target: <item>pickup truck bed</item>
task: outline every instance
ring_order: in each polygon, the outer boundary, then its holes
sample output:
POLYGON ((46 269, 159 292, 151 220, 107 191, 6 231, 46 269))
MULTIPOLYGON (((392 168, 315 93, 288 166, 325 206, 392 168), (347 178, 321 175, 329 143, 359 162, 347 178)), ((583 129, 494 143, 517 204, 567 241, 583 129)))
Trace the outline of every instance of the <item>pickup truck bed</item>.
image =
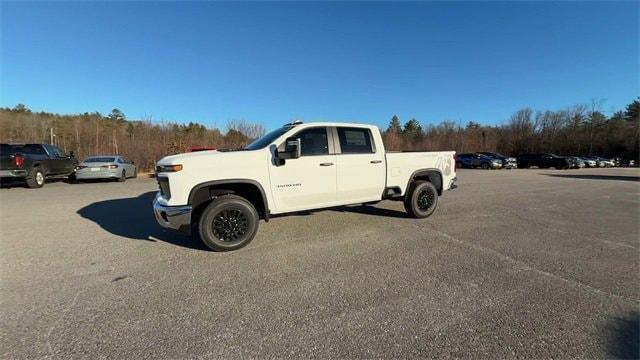
POLYGON ((442 178, 433 177, 430 181, 435 182, 440 194, 444 191, 451 189, 454 184, 456 176, 454 166, 454 161, 455 151, 449 151, 445 152, 387 152, 385 156, 387 161, 387 189, 396 189, 395 193, 404 197, 410 180, 420 173, 430 170, 438 171, 442 176, 442 178), (441 184, 437 184, 440 180, 441 184))

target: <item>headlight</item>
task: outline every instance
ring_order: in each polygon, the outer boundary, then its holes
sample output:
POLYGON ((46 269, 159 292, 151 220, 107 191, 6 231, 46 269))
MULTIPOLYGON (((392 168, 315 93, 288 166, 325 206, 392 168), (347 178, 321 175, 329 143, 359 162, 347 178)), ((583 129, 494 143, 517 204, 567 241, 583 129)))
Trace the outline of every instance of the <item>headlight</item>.
POLYGON ((177 172, 182 170, 183 168, 184 167, 180 164, 176 164, 174 165, 159 165, 156 167, 156 171, 157 173, 166 172, 177 172))

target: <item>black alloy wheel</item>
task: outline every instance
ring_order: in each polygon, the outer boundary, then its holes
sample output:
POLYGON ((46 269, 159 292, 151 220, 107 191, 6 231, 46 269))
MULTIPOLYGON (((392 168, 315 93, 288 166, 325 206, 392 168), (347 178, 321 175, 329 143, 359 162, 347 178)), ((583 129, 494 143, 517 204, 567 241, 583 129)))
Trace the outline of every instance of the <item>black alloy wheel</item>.
POLYGON ((259 218, 257 211, 253 205, 246 199, 240 196, 229 194, 217 198, 207 205, 200 217, 198 221, 198 228, 201 240, 211 249, 215 251, 226 251, 238 249, 247 245, 255 236, 258 230, 259 218))
POLYGON ((427 188, 424 189, 419 192, 417 200, 418 208, 423 211, 426 211, 430 209, 433 205, 437 196, 431 189, 427 188))
POLYGON ((435 186, 431 182, 421 180, 415 182, 406 196, 405 195, 404 204, 405 209, 410 216, 416 218, 426 218, 433 214, 437 207, 438 199, 438 192, 435 186))
POLYGON ((240 210, 236 209, 224 209, 217 214, 213 220, 212 227, 213 234, 222 242, 234 243, 245 236, 249 228, 247 215, 240 210))

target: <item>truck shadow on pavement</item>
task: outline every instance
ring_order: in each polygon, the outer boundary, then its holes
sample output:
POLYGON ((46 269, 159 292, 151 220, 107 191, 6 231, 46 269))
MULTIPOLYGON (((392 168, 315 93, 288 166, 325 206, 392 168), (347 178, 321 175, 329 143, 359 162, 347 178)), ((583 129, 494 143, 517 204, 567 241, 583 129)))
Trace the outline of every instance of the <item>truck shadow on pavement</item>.
POLYGON ((157 224, 153 211, 152 203, 156 193, 152 191, 142 194, 138 197, 114 199, 96 202, 82 208, 77 211, 80 216, 96 223, 102 228, 112 234, 134 240, 144 240, 153 242, 157 240, 192 249, 209 251, 196 236, 186 236, 164 229, 157 224))
POLYGON ((607 175, 590 175, 586 174, 582 175, 564 174, 544 174, 548 176, 572 179, 598 180, 608 180, 627 181, 631 181, 640 182, 640 176, 629 176, 607 175))
POLYGON ((610 334, 608 341, 608 354, 610 358, 625 359, 636 359, 640 358, 640 313, 634 311, 625 316, 617 317, 610 322, 605 330, 610 334))

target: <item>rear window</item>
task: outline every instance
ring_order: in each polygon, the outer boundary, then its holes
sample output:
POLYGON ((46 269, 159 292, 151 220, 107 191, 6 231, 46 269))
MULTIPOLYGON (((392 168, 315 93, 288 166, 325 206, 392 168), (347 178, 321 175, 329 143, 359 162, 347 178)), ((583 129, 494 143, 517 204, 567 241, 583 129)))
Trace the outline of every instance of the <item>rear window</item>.
POLYGON ((17 145, 1 144, 0 152, 4 154, 10 154, 19 153, 31 155, 46 155, 45 151, 41 145, 35 144, 17 145))
POLYGON ((83 162, 88 163, 93 163, 114 162, 115 158, 113 157, 91 157, 93 158, 88 158, 83 162))
POLYGON ((337 130, 342 154, 353 154, 374 153, 373 146, 372 148, 370 133, 368 129, 358 128, 352 128, 338 127, 337 130))

